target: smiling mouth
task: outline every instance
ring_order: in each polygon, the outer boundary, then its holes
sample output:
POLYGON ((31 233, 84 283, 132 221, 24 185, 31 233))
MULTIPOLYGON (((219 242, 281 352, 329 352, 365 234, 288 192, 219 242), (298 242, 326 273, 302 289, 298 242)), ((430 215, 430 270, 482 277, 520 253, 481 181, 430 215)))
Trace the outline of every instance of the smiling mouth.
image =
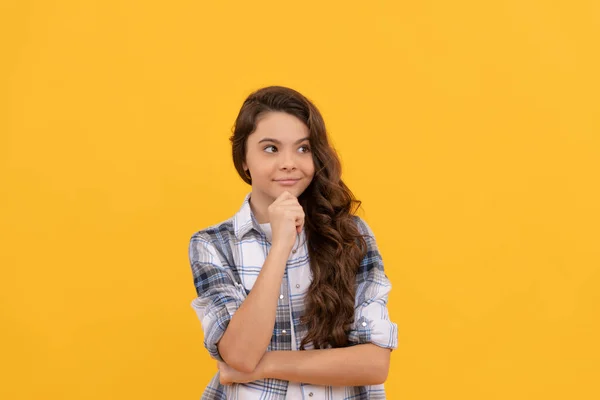
POLYGON ((278 180, 276 180, 274 181, 282 185, 293 185, 299 181, 301 179, 282 179, 278 180))

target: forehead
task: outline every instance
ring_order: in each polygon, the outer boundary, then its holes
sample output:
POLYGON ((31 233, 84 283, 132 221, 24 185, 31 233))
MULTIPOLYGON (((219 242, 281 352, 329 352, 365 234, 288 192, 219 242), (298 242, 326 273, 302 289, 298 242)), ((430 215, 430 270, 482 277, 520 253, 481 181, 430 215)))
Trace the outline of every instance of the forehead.
POLYGON ((293 142, 301 138, 309 136, 309 129, 300 119, 290 114, 282 112, 268 112, 259 119, 255 131, 247 138, 250 140, 258 141, 264 138, 271 138, 276 139, 284 143, 287 142, 293 142))

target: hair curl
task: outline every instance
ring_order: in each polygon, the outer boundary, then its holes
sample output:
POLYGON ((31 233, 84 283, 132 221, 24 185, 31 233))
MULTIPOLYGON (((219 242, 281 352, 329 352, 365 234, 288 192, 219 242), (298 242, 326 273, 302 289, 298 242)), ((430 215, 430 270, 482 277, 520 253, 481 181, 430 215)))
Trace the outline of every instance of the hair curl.
POLYGON ((315 166, 315 174, 310 184, 298 199, 305 212, 305 229, 313 278, 305 299, 306 311, 302 318, 302 323, 307 324, 308 332, 301 342, 301 349, 311 342, 314 348, 341 347, 348 345, 348 333, 354 320, 357 269, 367 250, 365 241, 360 233, 353 216, 361 204, 341 179, 341 164, 335 150, 330 146, 323 118, 314 104, 296 90, 280 86, 271 86, 260 89, 249 95, 243 104, 237 117, 231 138, 233 161, 238 174, 246 183, 251 184, 251 178, 243 169, 246 153, 247 137, 255 131, 259 119, 266 113, 275 111, 288 113, 302 120, 309 129, 309 140, 315 166))

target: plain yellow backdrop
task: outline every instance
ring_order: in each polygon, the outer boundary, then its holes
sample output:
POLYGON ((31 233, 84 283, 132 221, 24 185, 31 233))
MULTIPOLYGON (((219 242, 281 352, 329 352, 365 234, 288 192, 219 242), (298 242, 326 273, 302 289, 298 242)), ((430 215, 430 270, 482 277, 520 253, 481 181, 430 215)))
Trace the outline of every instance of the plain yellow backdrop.
POLYGON ((389 399, 575 399, 600 399, 600 150, 599 83, 600 4, 596 1, 507 0, 503 1, 284 2, 12 0, 0 5, 0 216, 1 220, 0 285, 0 399, 198 399, 216 367, 203 348, 201 326, 189 304, 195 294, 186 250, 192 233, 234 215, 249 189, 234 172, 228 139, 241 102, 253 90, 269 84, 288 85, 309 96, 321 110, 343 163, 345 180, 365 206, 361 214, 374 229, 393 288, 389 303, 391 316, 399 325, 399 349, 394 352, 387 387, 389 399))

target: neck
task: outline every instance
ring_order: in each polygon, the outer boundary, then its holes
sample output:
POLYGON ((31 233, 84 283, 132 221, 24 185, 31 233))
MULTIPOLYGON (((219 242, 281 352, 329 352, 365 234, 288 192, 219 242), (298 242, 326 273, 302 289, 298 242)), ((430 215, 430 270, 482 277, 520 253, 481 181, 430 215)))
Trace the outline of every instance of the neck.
POLYGON ((251 209, 258 223, 260 224, 269 223, 268 206, 273 202, 257 193, 252 192, 251 196, 249 201, 251 209))

